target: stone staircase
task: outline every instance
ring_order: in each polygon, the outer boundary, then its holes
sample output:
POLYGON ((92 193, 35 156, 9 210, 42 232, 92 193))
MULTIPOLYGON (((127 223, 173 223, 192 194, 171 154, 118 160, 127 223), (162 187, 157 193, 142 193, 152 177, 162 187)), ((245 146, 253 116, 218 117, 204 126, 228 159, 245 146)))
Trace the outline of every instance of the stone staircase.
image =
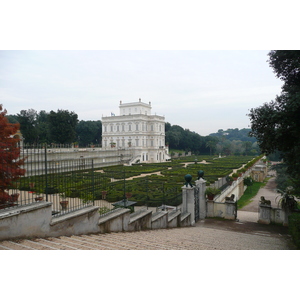
POLYGON ((0 250, 224 250, 285 250, 292 249, 289 242, 290 238, 287 234, 280 234, 277 232, 278 228, 274 232, 268 231, 266 226, 254 222, 255 227, 250 231, 242 228, 240 223, 227 221, 225 222, 211 220, 208 225, 205 221, 199 222, 194 227, 187 227, 151 230, 99 234, 95 234, 72 236, 65 236, 46 238, 29 239, 0 241, 0 250))
MULTIPOLYGON (((180 235, 181 230, 184 230, 185 226, 190 226, 190 213, 183 213, 179 210, 173 209, 169 211, 158 211, 154 213, 150 210, 139 210, 132 214, 126 209, 119 208, 101 217, 98 224, 100 229, 99 233, 71 235, 72 233, 56 237, 21 239, 15 239, 0 241, 0 250, 128 250, 132 249, 137 250, 157 250, 180 249, 186 249, 176 242, 177 238, 175 238, 171 245, 166 245, 164 240, 167 235, 171 233, 171 229, 175 229, 180 230, 176 233, 180 235)), ((59 217, 55 221, 60 222, 59 217)))
MULTIPOLYGON (((95 234, 76 236, 63 236, 56 238, 45 238, 29 239, 9 241, 4 241, 0 242, 0 250, 176 250, 187 249, 185 245, 182 244, 175 239, 168 246, 165 239, 171 231, 177 230, 175 229, 162 229, 153 231, 153 230, 137 232, 107 233, 109 234, 95 234)), ((176 229, 181 231, 184 229, 176 229)))

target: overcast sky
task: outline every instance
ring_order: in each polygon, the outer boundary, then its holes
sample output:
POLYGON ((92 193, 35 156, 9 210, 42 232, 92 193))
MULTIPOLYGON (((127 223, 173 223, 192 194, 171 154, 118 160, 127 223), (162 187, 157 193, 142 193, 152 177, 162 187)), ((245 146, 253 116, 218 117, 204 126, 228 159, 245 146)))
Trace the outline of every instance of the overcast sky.
POLYGON ((286 6, 270 6, 268 1, 253 1, 250 6, 234 0, 204 3, 192 0, 182 1, 155 0, 142 2, 137 0, 119 1, 98 1, 86 0, 84 5, 79 1, 48 1, 46 6, 43 1, 18 1, 18 11, 14 1, 6 1, 3 5, 0 24, 3 29, 0 44, 0 82, 0 101, 10 114, 16 114, 23 110, 31 109, 48 111, 62 109, 76 112, 80 120, 101 120, 102 116, 119 113, 119 102, 134 102, 141 98, 143 102, 152 102, 152 113, 165 116, 166 122, 194 131, 204 136, 221 129, 250 127, 249 110, 272 100, 280 93, 282 82, 276 78, 267 61, 269 49, 298 49, 293 45, 299 10, 293 8, 294 2, 287 0, 286 6), (277 19, 288 12, 288 30, 277 19))
POLYGON ((179 125, 203 135, 207 135, 220 129, 237 128, 247 128, 250 124, 248 114, 249 110, 273 99, 280 93, 282 82, 276 78, 267 62, 268 51, 243 50, 239 51, 220 50, 178 51, 111 50, 87 51, 0 51, 0 101, 10 114, 16 114, 23 110, 31 109, 48 111, 62 109, 76 112, 80 120, 98 120, 113 113, 119 114, 119 101, 134 102, 141 98, 143 102, 152 103, 152 113, 165 116, 165 120, 173 125, 179 125))

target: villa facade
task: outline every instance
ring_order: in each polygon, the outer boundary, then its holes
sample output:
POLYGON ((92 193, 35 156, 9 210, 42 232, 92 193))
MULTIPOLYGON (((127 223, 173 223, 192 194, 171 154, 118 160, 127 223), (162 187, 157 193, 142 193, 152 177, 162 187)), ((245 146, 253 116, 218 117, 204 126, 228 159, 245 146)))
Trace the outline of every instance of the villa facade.
POLYGON ((113 114, 108 117, 102 117, 102 149, 120 150, 130 150, 132 158, 130 163, 143 162, 148 163, 159 162, 163 162, 170 159, 168 152, 168 147, 165 146, 165 117, 151 114, 151 101, 149 104, 142 102, 140 98, 138 102, 123 103, 120 101, 119 110, 119 117, 113 114))

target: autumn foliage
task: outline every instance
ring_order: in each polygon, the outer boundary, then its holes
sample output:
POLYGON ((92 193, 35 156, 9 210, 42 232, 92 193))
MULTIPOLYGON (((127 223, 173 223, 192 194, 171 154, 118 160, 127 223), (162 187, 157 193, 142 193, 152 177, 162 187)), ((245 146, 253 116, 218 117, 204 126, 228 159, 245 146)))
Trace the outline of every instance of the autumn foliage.
POLYGON ((2 109, 4 108, 0 104, 0 208, 8 206, 11 199, 10 195, 8 194, 8 190, 19 177, 25 174, 25 170, 20 167, 24 164, 24 160, 20 158, 20 149, 18 145, 19 139, 16 135, 19 128, 19 124, 11 124, 5 116, 7 111, 2 109))

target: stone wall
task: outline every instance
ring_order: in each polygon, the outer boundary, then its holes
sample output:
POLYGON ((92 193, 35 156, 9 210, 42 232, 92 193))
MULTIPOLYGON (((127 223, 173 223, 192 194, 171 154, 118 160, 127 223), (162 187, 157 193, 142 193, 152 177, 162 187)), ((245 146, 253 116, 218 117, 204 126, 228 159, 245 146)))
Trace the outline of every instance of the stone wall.
POLYGON ((288 217, 290 213, 285 211, 280 208, 274 208, 270 205, 266 205, 262 204, 259 207, 259 218, 258 222, 262 224, 269 224, 271 223, 278 224, 286 226, 288 225, 288 217))
POLYGON ((129 209, 117 208, 106 214, 101 216, 98 211, 100 207, 94 206, 84 208, 52 219, 52 205, 49 201, 31 204, 23 207, 18 207, 7 210, 0 211, 0 240, 40 237, 49 237, 66 236, 96 233, 104 233, 125 231, 142 230, 191 226, 191 221, 190 214, 185 212, 183 215, 180 210, 161 211, 153 214, 151 210, 141 210, 131 214, 129 209))

